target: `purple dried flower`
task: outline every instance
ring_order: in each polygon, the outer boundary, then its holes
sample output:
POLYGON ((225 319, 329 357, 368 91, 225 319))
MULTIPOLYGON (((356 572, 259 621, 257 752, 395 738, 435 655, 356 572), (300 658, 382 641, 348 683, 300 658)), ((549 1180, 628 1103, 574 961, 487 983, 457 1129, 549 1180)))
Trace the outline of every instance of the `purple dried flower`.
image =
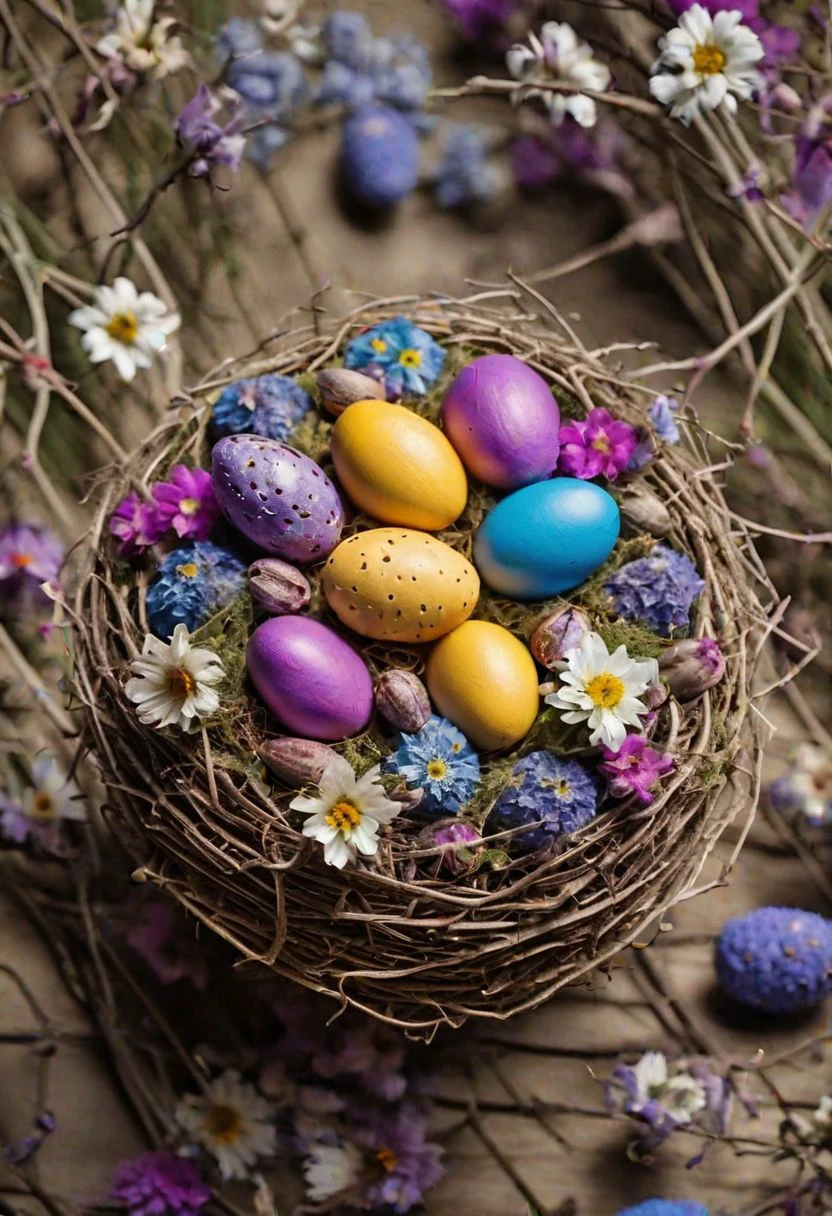
POLYGON ((832 825, 832 759, 823 749, 808 743, 802 743, 796 749, 792 764, 787 771, 770 784, 766 792, 769 802, 776 811, 789 819, 799 818, 814 826, 832 825))
MULTIPOLYGON (((604 1085, 606 1105, 611 1112, 627 1114, 640 1125, 640 1141, 643 1149, 654 1150, 679 1127, 688 1127, 693 1123, 704 1130, 723 1135, 727 1130, 732 1107, 732 1088, 726 1077, 715 1070, 711 1060, 701 1057, 671 1061, 661 1052, 648 1051, 633 1065, 619 1064, 604 1085)), ((698 1163, 695 1159, 687 1165, 698 1163)))
POLYGON ((694 699, 721 681, 726 669, 726 662, 719 644, 709 636, 696 639, 684 639, 668 647, 659 658, 659 669, 671 692, 680 702, 685 703, 694 699))
POLYGON ((356 1142, 383 1173, 378 1180, 371 1183, 366 1193, 365 1208, 385 1208, 399 1216, 422 1204, 425 1193, 439 1181, 444 1172, 440 1162, 443 1150, 427 1140, 427 1119, 421 1109, 406 1102, 393 1113, 373 1112, 356 1134, 356 1142))
POLYGON ((207 539, 220 517, 220 510, 214 495, 211 475, 203 469, 191 469, 183 465, 177 465, 171 470, 169 481, 156 483, 152 488, 156 521, 163 531, 172 527, 179 537, 200 540, 207 539))
POLYGON ((31 606, 45 604, 50 601, 41 589, 41 584, 57 580, 64 554, 63 546, 47 527, 37 524, 13 524, 0 528, 0 596, 4 609, 10 608, 15 611, 31 606))
POLYGON ((832 201, 832 94, 827 94, 812 110, 796 138, 793 178, 793 200, 802 220, 811 223, 823 208, 832 201))
POLYGON ((560 452, 557 471, 585 480, 601 476, 614 480, 627 466, 636 446, 637 439, 635 429, 628 423, 613 419, 605 408, 594 408, 585 420, 569 422, 559 429, 560 452))
POLYGON ((472 824, 456 819, 444 819, 429 825, 416 838, 415 845, 417 849, 427 849, 446 846, 438 857, 425 858, 422 863, 437 875, 446 869, 451 875, 458 875, 469 871, 475 860, 478 848, 483 842, 480 833, 472 824))
POLYGON ((329 1079, 355 1075, 363 1089, 386 1102, 397 1102, 403 1097, 407 1083, 401 1071, 405 1058, 405 1042, 401 1034, 382 1024, 376 1024, 368 1019, 350 1027, 342 1033, 330 1032, 326 1045, 313 1056, 312 1067, 316 1075, 329 1079))
POLYGON ((198 1169, 190 1160, 175 1156, 167 1152, 148 1152, 134 1159, 122 1162, 116 1170, 110 1197, 126 1208, 131 1216, 196 1216, 210 1199, 212 1192, 204 1182, 198 1169))
POLYGON ((677 17, 688 11, 694 4, 699 3, 712 16, 721 11, 739 11, 742 15, 743 24, 751 24, 759 15, 759 0, 667 0, 668 6, 677 17))
POLYGON ((108 525, 110 533, 119 540, 118 554, 124 558, 140 553, 157 542, 166 529, 166 525, 161 522, 152 504, 146 502, 135 492, 131 491, 111 514, 108 525))
POLYGON ((737 1002, 774 1015, 804 1010, 819 1004, 832 990, 832 923, 817 914, 793 908, 763 907, 730 919, 724 926, 715 946, 715 958, 718 981, 723 990, 737 1002))
POLYGON ((653 802, 653 792, 661 777, 672 770, 674 766, 673 759, 650 746, 644 737, 630 734, 618 750, 614 751, 605 746, 603 750, 604 761, 600 766, 600 771, 610 778, 610 794, 616 798, 624 798, 634 794, 644 806, 653 802))
POLYGON ((507 785, 496 800, 488 821, 488 828, 492 833, 526 826, 530 829, 511 838, 511 845, 526 850, 534 850, 551 844, 561 837, 586 825, 596 813, 599 782, 595 775, 576 761, 561 758, 548 751, 533 751, 516 763, 507 785))
POLYGON ((590 185, 621 198, 632 198, 633 188, 620 165, 626 142, 618 124, 602 117, 594 127, 588 129, 569 118, 543 136, 522 135, 511 144, 510 154, 515 181, 522 190, 538 190, 569 174, 590 185))
POLYGON ((19 1140, 6 1145, 3 1150, 3 1155, 8 1162, 16 1167, 22 1165, 31 1159, 38 1151, 46 1140, 57 1128, 57 1118, 51 1111, 46 1110, 40 1113, 35 1119, 33 1132, 19 1140))
POLYGON ((126 935, 128 944, 142 957, 162 984, 168 985, 187 978, 199 990, 204 989, 206 982, 205 964, 195 946, 195 941, 179 932, 184 920, 172 904, 159 900, 152 900, 144 903, 137 911, 126 935))
POLYGON ((519 6, 518 0, 443 0, 444 5, 455 21, 462 37, 467 41, 479 44, 487 40, 497 49, 501 49, 508 41, 508 27, 519 6))
POLYGON ((178 139, 194 156, 188 170, 189 174, 195 177, 208 175, 214 166, 223 165, 234 171, 238 170, 246 141, 246 135, 242 132, 243 120, 239 104, 234 108, 228 121, 223 126, 214 120, 223 108, 223 103, 212 94, 203 82, 194 97, 183 108, 174 123, 174 131, 178 139))
POLYGON ((705 582, 699 575, 691 559, 663 544, 658 544, 648 556, 626 563, 613 573, 604 585, 604 589, 611 598, 611 609, 618 616, 630 621, 642 622, 663 636, 670 636, 673 629, 688 627, 692 603, 705 588, 705 582))
POLYGON ((680 403, 673 398, 661 394, 655 400, 649 411, 650 418, 657 436, 666 443, 675 444, 680 441, 680 431, 674 415, 682 409, 680 403))

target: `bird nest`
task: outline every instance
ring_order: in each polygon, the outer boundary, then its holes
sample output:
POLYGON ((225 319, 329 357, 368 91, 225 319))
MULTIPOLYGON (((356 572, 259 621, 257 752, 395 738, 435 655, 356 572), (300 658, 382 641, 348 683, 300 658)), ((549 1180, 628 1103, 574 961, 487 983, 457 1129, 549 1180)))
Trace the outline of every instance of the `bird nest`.
MULTIPOLYGON (((451 877, 424 863, 440 855, 415 840, 419 827, 402 814, 385 833, 377 856, 339 870, 323 864, 320 846, 304 837, 289 804, 295 794, 272 782, 256 755, 275 727, 245 680, 244 647, 252 626, 252 604, 246 592, 199 630, 198 640, 220 652, 226 671, 221 713, 194 735, 142 726, 124 690, 129 663, 139 652, 146 629, 145 592, 152 570, 124 566, 107 535, 106 521, 125 493, 159 478, 177 460, 209 465, 209 404, 222 386, 240 377, 276 371, 311 386, 317 370, 338 363, 346 342, 365 327, 403 312, 447 349, 446 374, 479 354, 507 351, 526 361, 551 383, 563 411, 577 417, 600 405, 632 424, 643 422, 651 397, 610 361, 610 351, 588 351, 556 310, 520 286, 464 300, 407 298, 365 305, 325 334, 316 323, 285 329, 277 353, 224 364, 187 395, 122 468, 107 471, 72 608, 78 635, 74 686, 87 715, 85 739, 100 765, 110 823, 136 865, 135 878, 158 884, 252 963, 421 1035, 472 1018, 506 1018, 539 1005, 567 985, 582 981, 646 932, 651 921, 693 890, 708 854, 736 815, 753 816, 761 743, 748 685, 774 600, 747 533, 726 507, 713 468, 724 467, 724 451, 711 455, 708 435, 690 414, 684 444, 662 448, 638 481, 660 498, 669 515, 665 540, 691 557, 706 581, 691 623, 691 634, 717 636, 728 661, 722 682, 684 707, 670 697, 659 713, 653 741, 677 761, 649 808, 627 801, 606 805, 589 824, 547 852, 516 857, 505 839, 489 840, 481 865, 451 877)), ((556 739, 545 714, 512 754, 486 758, 477 813, 481 824, 516 758, 535 745, 577 755, 587 743, 556 739)), ((502 623, 525 640, 549 604, 514 604, 484 593, 476 614, 502 623)), ((390 665, 421 671, 424 649, 351 639, 375 673, 390 665)), ((473 531, 493 498, 473 484, 466 514, 444 539, 468 554, 473 531)), ((325 464, 331 420, 315 412, 291 441, 325 464)), ((359 770, 380 759, 381 736, 376 727, 337 746, 359 770)), ((632 525, 605 569, 648 551, 655 540, 632 525)), ((610 621, 597 626, 611 646, 623 640, 638 654, 639 627, 610 621)), ((597 609, 597 579, 570 596, 597 609)), ((317 591, 309 610, 340 628, 317 591)), ((425 413, 435 410, 448 374, 435 395, 414 404, 425 413)), ((664 643, 651 634, 654 655, 664 643)))

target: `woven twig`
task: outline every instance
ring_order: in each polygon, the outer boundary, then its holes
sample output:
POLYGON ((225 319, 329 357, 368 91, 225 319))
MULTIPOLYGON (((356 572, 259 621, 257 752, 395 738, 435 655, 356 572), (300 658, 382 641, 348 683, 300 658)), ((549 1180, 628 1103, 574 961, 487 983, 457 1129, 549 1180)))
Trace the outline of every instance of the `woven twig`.
MULTIPOLYGON (((159 884, 251 961, 401 1027, 427 1034, 443 1023, 458 1026, 470 1017, 504 1019, 537 1006, 565 986, 581 980, 643 934, 647 923, 692 889, 703 864, 727 824, 741 814, 750 822, 756 801, 762 720, 752 710, 750 678, 775 600, 745 529, 727 510, 698 430, 691 425, 691 451, 667 448, 652 463, 644 476, 665 502, 674 524, 667 540, 693 557, 708 584, 698 603, 693 632, 719 635, 729 663, 723 682, 684 710, 672 702, 663 716, 662 746, 674 754, 678 767, 648 811, 624 807, 603 813, 572 838, 561 855, 542 858, 530 872, 511 867, 480 882, 402 876, 413 846, 394 829, 374 861, 339 872, 326 866, 286 811, 290 794, 269 793, 260 781, 238 777, 212 757, 210 729, 204 736, 172 736, 141 726, 123 690, 128 660, 138 652, 145 626, 137 589, 120 581, 104 537, 106 519, 129 486, 150 482, 183 432, 179 420, 159 427, 125 467, 108 471, 88 543, 87 562, 72 608, 78 631, 75 689, 86 707, 87 734, 108 789, 111 824, 137 862, 137 876, 159 884)), ((326 336, 305 325, 285 334, 280 354, 226 365, 190 393, 189 416, 219 384, 271 370, 293 376, 332 362, 349 335, 403 311, 448 347, 511 352, 528 362, 582 409, 602 405, 633 424, 644 419, 644 391, 589 354, 552 306, 519 283, 516 290, 486 292, 465 300, 403 298, 365 304, 326 336), (547 311, 543 321, 526 306, 529 297, 547 311)))

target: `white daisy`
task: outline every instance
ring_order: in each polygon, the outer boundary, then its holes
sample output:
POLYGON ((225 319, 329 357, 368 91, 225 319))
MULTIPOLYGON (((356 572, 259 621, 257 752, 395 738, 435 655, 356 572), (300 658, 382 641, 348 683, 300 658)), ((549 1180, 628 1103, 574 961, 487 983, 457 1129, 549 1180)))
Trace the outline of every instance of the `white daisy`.
POLYGON ((119 59, 132 71, 150 76, 157 80, 178 70, 189 62, 189 57, 178 36, 171 35, 170 31, 175 22, 173 18, 167 17, 154 21, 155 0, 125 0, 115 14, 115 30, 98 41, 95 49, 108 59, 119 59))
POLYGON ((307 1198, 314 1203, 322 1203, 354 1186, 359 1180, 363 1163, 361 1154, 355 1146, 350 1144, 339 1146, 323 1144, 316 1144, 311 1153, 305 1160, 302 1167, 305 1181, 307 1198))
POLYGON ((135 676, 124 686, 127 697, 138 706, 138 717, 143 724, 161 727, 176 725, 188 732, 196 728, 199 718, 210 716, 219 708, 219 697, 213 686, 224 677, 224 669, 217 655, 208 648, 191 647, 187 627, 181 623, 176 626, 169 644, 150 634, 145 637, 141 656, 131 662, 131 670, 135 676))
POLYGON ((167 343, 167 336, 179 328, 180 318, 177 313, 168 313, 164 302, 150 292, 138 292, 132 281, 124 277, 117 277, 112 286, 102 286, 96 289, 93 304, 74 310, 68 317, 68 323, 84 331, 80 342, 94 364, 111 359, 123 380, 132 381, 138 368, 150 368, 155 357, 163 351, 167 343))
POLYGON ((632 1068, 636 1087, 631 1099, 630 1110, 635 1111, 642 1109, 651 1101, 658 1100, 676 1124, 688 1124, 695 1114, 707 1106, 707 1096, 703 1085, 683 1069, 670 1075, 666 1058, 661 1052, 646 1052, 632 1068))
POLYGON ((679 24, 660 41, 660 55, 651 68, 650 92, 662 105, 670 106, 670 115, 688 123, 697 115, 722 107, 733 116, 737 109, 737 98, 748 99, 762 85, 762 77, 754 66, 763 58, 764 50, 758 35, 742 23, 742 13, 738 11, 720 11, 713 16, 701 5, 695 4, 680 17, 679 24))
POLYGON ((311 816, 303 828, 303 834, 324 844, 324 861, 340 869, 358 853, 374 856, 378 847, 377 833, 380 824, 387 824, 401 812, 401 804, 388 799, 379 781, 380 769, 377 765, 358 780, 347 760, 337 756, 327 768, 320 779, 317 796, 300 795, 291 802, 290 808, 311 816))
POLYGON ((617 752, 626 737, 626 725, 640 727, 640 717, 648 714, 648 707, 639 697, 650 685, 659 683, 658 662, 654 659, 630 659, 624 645, 619 646, 611 656, 599 633, 589 632, 583 637, 579 646, 568 653, 564 662, 558 664, 561 686, 545 698, 546 703, 564 712, 561 719, 567 724, 576 724, 586 721, 590 729, 590 745, 602 744, 617 752))
POLYGON ((29 821, 39 829, 53 828, 63 820, 86 821, 87 815, 81 792, 75 782, 69 778, 53 756, 46 751, 36 757, 31 766, 32 785, 25 789, 22 798, 23 813, 29 821))
POLYGON ((213 1081, 204 1095, 185 1095, 178 1104, 175 1113, 176 1122, 198 1143, 214 1156, 218 1163, 223 1179, 245 1179, 259 1158, 273 1156, 276 1151, 276 1132, 273 1124, 274 1110, 250 1083, 243 1081, 236 1070, 229 1069, 213 1081))
POLYGON ((542 26, 539 37, 532 31, 528 37, 528 45, 518 44, 509 50, 505 59, 511 76, 525 83, 512 96, 516 102, 532 97, 541 97, 555 125, 560 125, 568 114, 583 127, 591 127, 596 124, 597 113, 594 99, 578 94, 563 94, 532 87, 537 83, 553 82, 595 92, 604 92, 610 84, 610 71, 606 65, 595 60, 590 46, 579 38, 568 23, 548 22, 542 26))

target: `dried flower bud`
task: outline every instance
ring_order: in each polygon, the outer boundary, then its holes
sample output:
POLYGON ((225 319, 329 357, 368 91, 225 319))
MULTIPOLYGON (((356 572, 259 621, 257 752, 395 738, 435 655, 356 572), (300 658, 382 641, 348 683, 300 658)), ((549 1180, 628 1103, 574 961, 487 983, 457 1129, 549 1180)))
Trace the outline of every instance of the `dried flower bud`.
POLYGON ((431 716, 431 707, 427 692, 421 680, 410 671, 395 669, 384 672, 378 677, 375 687, 375 701, 377 710, 392 726, 406 734, 413 734, 421 730, 431 716))
POLYGON ((248 570, 249 590, 253 599, 272 615, 284 615, 298 612, 309 604, 311 597, 311 587, 305 575, 289 563, 275 558, 263 558, 252 563, 248 570))
POLYGON ((455 818, 447 818, 431 823, 416 838, 415 843, 416 849, 426 849, 443 847, 443 852, 435 857, 422 859, 421 864, 427 866, 437 875, 442 869, 454 876, 469 871, 476 858, 477 848, 483 844, 481 835, 472 824, 455 818))
POLYGON ((317 784, 327 768, 337 756, 336 752, 326 744, 300 738, 282 737, 268 741, 262 745, 258 752, 260 758, 288 787, 299 788, 306 784, 317 784))
POLYGON ((316 383, 321 405, 330 415, 338 416, 351 404, 365 399, 386 400, 384 384, 361 372, 339 368, 321 370, 317 376, 316 383))
POLYGON ((536 627, 530 642, 530 648, 536 660, 544 667, 551 670, 555 669, 557 663, 562 662, 569 651, 579 647, 585 635, 591 631, 592 625, 588 614, 581 609, 566 604, 562 609, 547 617, 536 627))
POLYGON ((622 495, 619 505, 622 516, 634 531, 641 533, 645 532, 657 537, 665 537, 671 530, 673 525, 670 513, 660 498, 643 483, 638 483, 627 488, 622 495))
POLYGON ((644 693, 642 694, 642 698, 649 711, 656 711, 667 701, 668 693, 664 683, 656 683, 648 686, 644 693))
POLYGON ((726 669, 726 662, 718 643, 713 638, 703 637, 699 639, 687 639, 674 643, 664 651, 659 660, 659 668, 673 695, 681 702, 689 702, 720 681, 726 669))
POLYGON ((408 788, 404 782, 399 782, 395 787, 388 792, 391 799, 399 803, 405 813, 416 809, 424 800, 425 792, 423 788, 419 787, 412 789, 408 788))

